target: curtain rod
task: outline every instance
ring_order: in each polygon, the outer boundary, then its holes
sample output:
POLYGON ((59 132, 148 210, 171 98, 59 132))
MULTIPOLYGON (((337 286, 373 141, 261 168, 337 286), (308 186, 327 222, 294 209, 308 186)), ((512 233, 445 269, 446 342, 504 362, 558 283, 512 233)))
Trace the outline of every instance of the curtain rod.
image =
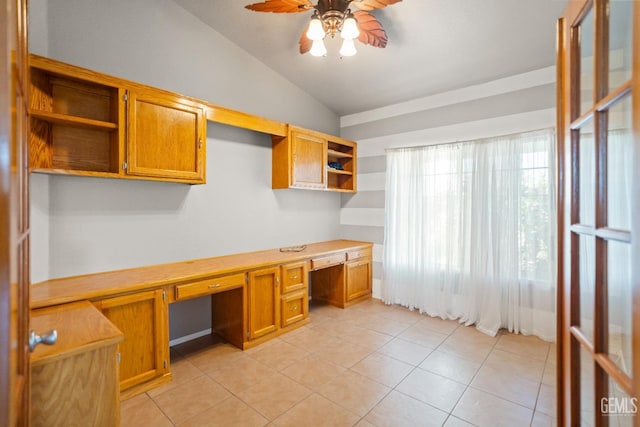
POLYGON ((491 139, 505 138, 517 135, 524 134, 532 134, 538 132, 548 131, 552 131, 555 138, 555 126, 551 127, 541 128, 533 130, 521 132, 517 132, 495 136, 474 139, 462 140, 451 141, 445 142, 438 142, 430 144, 417 145, 413 146, 399 147, 385 148, 384 151, 386 152, 390 151, 409 150, 416 150, 431 147, 443 145, 459 144, 472 143, 477 143, 491 139))

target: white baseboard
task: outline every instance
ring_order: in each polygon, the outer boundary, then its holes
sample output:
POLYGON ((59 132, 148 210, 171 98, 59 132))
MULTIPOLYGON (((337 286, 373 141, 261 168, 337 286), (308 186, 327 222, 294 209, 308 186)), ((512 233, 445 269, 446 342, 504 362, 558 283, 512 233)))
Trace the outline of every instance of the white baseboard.
POLYGON ((173 346, 184 343, 203 336, 209 335, 212 333, 212 329, 208 327, 208 329, 196 332, 196 333, 191 334, 171 340, 170 341, 168 345, 173 346))

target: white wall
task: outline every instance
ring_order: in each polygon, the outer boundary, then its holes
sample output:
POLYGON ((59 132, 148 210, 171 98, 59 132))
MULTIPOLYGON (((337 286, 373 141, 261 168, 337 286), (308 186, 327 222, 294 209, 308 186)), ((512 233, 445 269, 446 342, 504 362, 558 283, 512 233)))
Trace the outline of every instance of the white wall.
MULTIPOLYGON (((32 282, 52 278, 333 239, 339 236, 340 195, 321 192, 271 189, 271 140, 269 135, 209 123, 207 131, 207 184, 196 186, 169 183, 56 176, 31 175, 32 219, 32 282)), ((221 105, 331 133, 337 133, 338 117, 324 106, 227 40, 170 0, 36 0, 31 3, 32 22, 30 37, 34 53, 203 99, 221 105)), ((170 307, 171 339, 210 327, 207 298, 170 307)))
MULTIPOLYGON (((48 0, 48 55, 55 59, 202 99, 216 104, 281 121, 335 134, 339 131, 338 117, 324 105, 218 33, 171 0, 48 0)), ((39 39, 38 28, 30 28, 31 33, 39 39)))
POLYGON ((322 192, 271 189, 271 136, 217 124, 209 123, 208 133, 217 136, 207 140, 207 184, 190 186, 183 184, 54 176, 50 178, 50 277, 58 277, 255 250, 336 238, 338 231, 339 196, 322 192))

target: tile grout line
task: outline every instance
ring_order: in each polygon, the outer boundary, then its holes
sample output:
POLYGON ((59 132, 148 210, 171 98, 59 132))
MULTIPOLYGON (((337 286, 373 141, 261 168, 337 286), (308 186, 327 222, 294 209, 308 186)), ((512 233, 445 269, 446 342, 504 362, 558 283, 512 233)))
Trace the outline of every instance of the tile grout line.
MULTIPOLYGON (((490 356, 498 342, 499 338, 495 340, 495 341, 491 347, 491 350, 489 351, 480 365, 480 366, 466 385, 464 391, 460 395, 460 396, 456 401, 448 415, 446 422, 452 415, 453 417, 453 412, 457 406, 464 395, 471 386, 471 384, 478 374, 480 370, 484 365, 490 356)), ((475 426, 476 425, 463 418, 459 418, 464 421, 475 426)))
MULTIPOLYGON (((371 409, 367 413, 363 418, 363 419, 370 414, 381 401, 394 391, 396 391, 401 394, 437 410, 446 413, 447 415, 442 425, 446 424, 447 420, 451 416, 451 412, 447 413, 441 409, 415 398, 415 397, 408 395, 397 389, 398 386, 409 376, 418 369, 421 369, 420 366, 429 356, 435 352, 440 345, 446 340, 446 338, 434 348, 419 362, 415 365, 413 367, 390 391, 371 409)), ((400 332, 394 337, 403 341, 418 345, 424 348, 428 348, 416 343, 402 339, 399 335, 400 335, 408 329, 421 321, 419 320, 408 326, 400 332)), ((451 331, 447 336, 448 339, 460 326, 459 325, 451 331)), ((423 313, 417 313, 422 317, 423 313)))
MULTIPOLYGON (((326 320, 315 325, 316 327, 328 321, 342 321, 352 323, 359 328, 389 337, 391 338, 381 345, 374 346, 354 344, 367 350, 365 354, 348 367, 341 365, 335 365, 345 368, 345 372, 350 372, 389 388, 387 392, 379 398, 363 416, 359 416, 332 399, 327 399, 336 404, 348 413, 358 417, 356 424, 365 420, 380 403, 395 391, 414 400, 422 403, 446 414, 443 425, 454 417, 453 412, 460 402, 463 396, 470 388, 484 392, 497 398, 522 407, 532 411, 529 425, 531 425, 536 414, 545 373, 551 353, 551 346, 547 347, 542 373, 537 385, 537 390, 535 402, 532 409, 526 406, 489 392, 475 388, 471 384, 488 361, 489 357, 494 353, 503 333, 499 332, 497 338, 492 344, 489 351, 467 384, 461 383, 453 379, 421 367, 422 363, 440 349, 450 337, 464 325, 458 322, 457 326, 448 333, 444 333, 440 330, 434 330, 428 327, 424 328, 431 333, 445 335, 435 348, 426 347, 421 344, 401 337, 408 330, 414 327, 424 319, 437 317, 417 312, 416 320, 407 321, 407 316, 388 316, 368 310, 360 310, 356 308, 354 318, 344 315, 334 317, 321 314, 326 320), (449 411, 445 411, 419 399, 401 392, 398 388, 417 369, 427 372, 453 382, 463 385, 464 389, 449 411), (404 364, 410 365, 411 369, 392 387, 358 372, 352 368, 375 354, 390 358, 404 364), (384 347, 396 339, 428 350, 427 355, 414 365, 391 355, 378 352, 384 347), (358 315, 367 316, 389 322, 393 322, 406 325, 395 333, 383 332, 377 329, 361 326, 358 322, 358 315)), ((189 361, 186 354, 175 348, 176 355, 193 365, 204 376, 230 393, 228 397, 212 406, 220 404, 234 397, 238 399, 253 411, 259 414, 271 424, 277 419, 298 406, 315 394, 323 398, 327 398, 315 390, 284 373, 287 368, 310 356, 318 357, 319 349, 306 353, 302 359, 292 361, 280 369, 275 369, 260 360, 254 358, 252 354, 246 354, 250 359, 303 387, 311 393, 302 398, 272 420, 215 379, 210 375, 189 361)), ((336 339, 340 342, 352 342, 344 338, 350 336, 341 336, 321 330, 315 331, 336 339)), ((145 394, 161 412, 166 419, 174 426, 176 425, 149 394, 145 394)), ((302 350, 306 350, 292 342, 281 340, 282 343, 302 350)), ((504 349, 499 349, 514 356, 525 357, 519 353, 504 349)), ((308 325, 310 331, 314 331, 314 325, 308 325)), ((324 361, 331 364, 332 362, 320 357, 324 361)), ((332 378, 336 378, 343 374, 337 374, 332 378)), ((400 308, 413 312, 405 307, 400 308)), ((457 356, 463 359, 467 359, 463 356, 457 356)), ((194 414, 189 418, 199 416, 194 414)), ((538 411, 549 416, 546 412, 538 411)), ((450 321, 453 319, 442 319, 450 321)), ((211 407, 203 411, 208 411, 211 407)))

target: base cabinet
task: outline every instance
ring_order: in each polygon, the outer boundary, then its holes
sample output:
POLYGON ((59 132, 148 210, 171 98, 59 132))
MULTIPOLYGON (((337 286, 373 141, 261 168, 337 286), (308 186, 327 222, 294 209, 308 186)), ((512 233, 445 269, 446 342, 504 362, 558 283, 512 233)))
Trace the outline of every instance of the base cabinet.
POLYGON ((280 305, 279 296, 280 268, 274 267, 249 272, 248 277, 247 291, 248 307, 248 339, 255 339, 276 331, 280 325, 280 305))
POLYGON ((311 259, 312 270, 311 278, 311 286, 313 299, 325 302, 343 308, 371 297, 372 291, 372 252, 370 248, 365 248, 327 256, 311 259))
POLYGON ((308 264, 306 261, 287 264, 277 267, 258 270, 248 273, 247 293, 248 315, 248 323, 247 340, 251 341, 277 332, 282 328, 288 327, 308 318, 308 264))
POLYGON ((370 259, 362 259, 349 262, 345 264, 346 272, 346 301, 349 302, 361 297, 370 295, 372 291, 372 276, 371 263, 370 259))
POLYGON ((169 372, 168 321, 168 308, 165 299, 165 290, 159 289, 99 301, 94 303, 114 325, 124 333, 124 341, 120 343, 118 351, 120 363, 120 389, 122 393, 134 387, 162 377, 169 372))

